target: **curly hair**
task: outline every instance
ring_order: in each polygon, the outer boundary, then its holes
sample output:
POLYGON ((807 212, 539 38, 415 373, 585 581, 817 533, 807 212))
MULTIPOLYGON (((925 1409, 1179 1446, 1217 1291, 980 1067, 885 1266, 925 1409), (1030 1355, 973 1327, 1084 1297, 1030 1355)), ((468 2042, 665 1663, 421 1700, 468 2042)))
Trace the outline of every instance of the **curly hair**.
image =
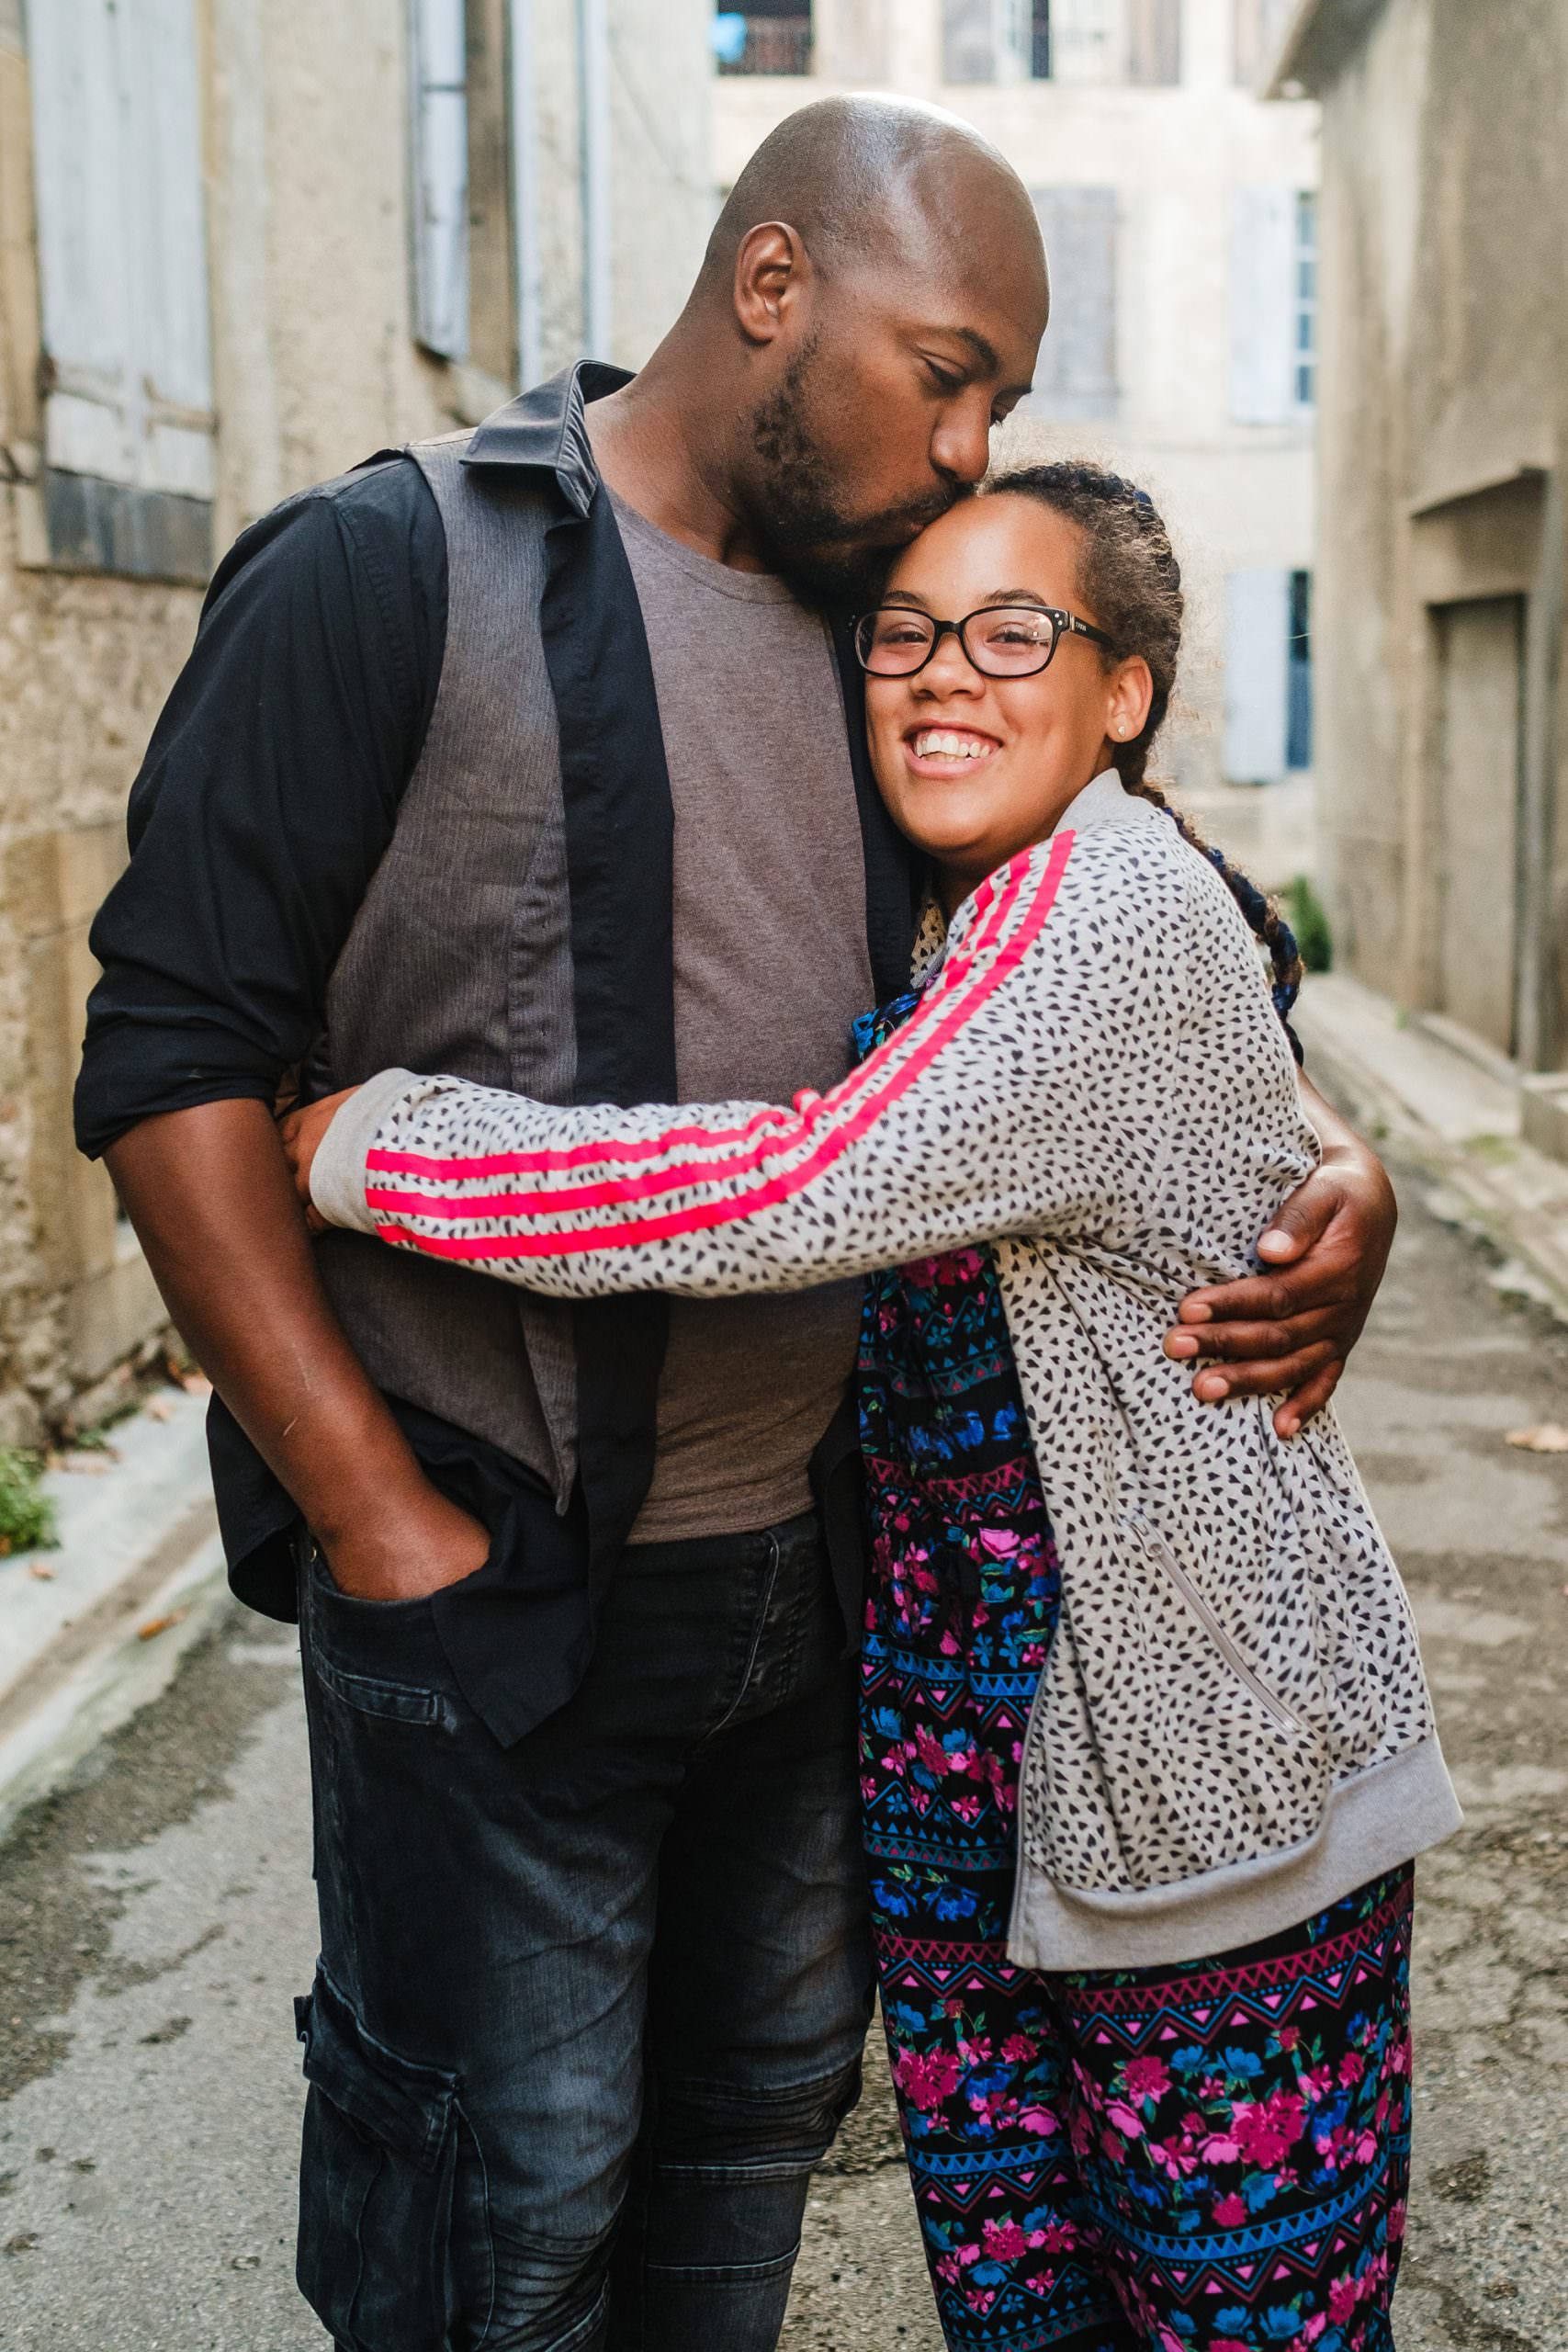
POLYGON ((1147 774, 1150 754, 1169 710, 1179 670, 1185 607, 1181 570, 1164 522, 1148 493, 1115 473, 1082 459, 1020 467, 988 480, 986 494, 1016 494, 1036 499, 1078 528, 1083 543, 1080 569, 1083 598, 1113 643, 1101 656, 1108 668, 1132 656, 1142 656, 1150 671, 1154 693, 1145 724, 1135 739, 1113 745, 1113 761, 1125 788, 1159 807, 1221 876, 1271 959, 1274 1003, 1285 1022, 1299 993, 1303 971, 1295 939, 1277 905, 1218 849, 1209 844, 1147 774))

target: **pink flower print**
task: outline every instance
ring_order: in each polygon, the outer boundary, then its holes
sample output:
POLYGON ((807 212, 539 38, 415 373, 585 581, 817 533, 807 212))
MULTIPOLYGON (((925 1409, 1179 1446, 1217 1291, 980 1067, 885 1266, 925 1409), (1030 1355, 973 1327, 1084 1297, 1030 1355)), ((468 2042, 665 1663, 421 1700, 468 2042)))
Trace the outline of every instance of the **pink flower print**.
POLYGON ((1038 2042, 1022 2034, 1014 2032, 1003 2041, 1001 2054, 1003 2059, 1011 2063, 1021 2063, 1029 2061, 1038 2054, 1038 2042))
POLYGON ((1043 2251, 1050 2254, 1061 2254, 1074 2251, 1080 2243, 1079 2232, 1075 2224, 1054 2220, 1046 2224, 1040 2235, 1043 2251))
POLYGON ((919 2112, 930 2113, 939 2109, 956 2091, 960 2072, 959 2061, 953 2053, 939 2052, 927 2054, 907 2050, 899 2052, 895 2066, 896 2081, 904 2095, 919 2112))
MULTIPOLYGON (((1243 2225, 1247 2221, 1247 2209, 1242 2198, 1232 2192, 1218 2200, 1213 2209, 1213 2218, 1220 2228, 1232 2228, 1243 2225)), ((1203 2153, 1207 2160, 1211 2160, 1206 2147, 1203 2153)))
POLYGON ((1150 2156, 1159 2168, 1168 2174, 1174 2183, 1195 2171, 1197 2159, 1190 2143, 1183 2136, 1167 2142, 1148 2143, 1150 2156))
POLYGON ((1213 2338, 1212 2342, 1211 2352, 1251 2352, 1251 2348, 1237 2339, 1226 2336, 1213 2338))
POLYGON ((987 1527, 980 1531, 979 1539, 982 1547, 989 1558, 998 1561, 1006 1561, 1015 1556, 1020 1550, 1021 1539, 1016 1530, 987 1527))
POLYGON ((1204 2162, 1213 2165, 1233 2164, 1241 2161, 1242 2151, 1235 2141, 1221 2133, 1208 2136, 1200 2143, 1200 2153, 1204 2162))
POLYGON ((985 2251, 988 2260, 1008 2262, 1017 2259, 1028 2251, 1028 2243, 1022 2229, 1015 2221, 1000 2223, 987 2220, 983 2231, 985 2251))
POLYGON ((1400 2199, 1390 2207, 1387 2226, 1387 2234, 1390 2245, 1397 2245, 1402 2241, 1405 2228, 1407 2209, 1405 2199, 1400 2199))
POLYGON ((1145 2127, 1142 2120, 1134 2109, 1124 2102, 1112 2099, 1106 2109, 1109 2121, 1131 2142, 1144 2137, 1145 2127))
POLYGON ((1354 2313, 1359 2299, 1358 2290, 1354 2279, 1342 2277, 1335 2278, 1330 2284, 1328 2298, 1328 2316, 1337 2326, 1343 2326, 1354 2313))
POLYGON ((950 2018, 958 2018, 964 2015, 964 2004, 961 1996, 945 1996, 941 2006, 942 2014, 950 2018))
POLYGON ((1238 2100, 1233 2112, 1231 2135, 1247 2159, 1266 2170, 1280 2165, 1302 2133, 1304 2120, 1304 2104, 1300 2097, 1276 2092, 1263 2104, 1238 2100))
POLYGON ((1110 2129, 1101 2130, 1100 2136, 1101 2149, 1113 2164, 1121 2165, 1124 2162, 1127 2153, 1125 2143, 1110 2129))
POLYGON ((950 1758, 941 1744, 926 1727, 920 1725, 915 1732, 913 1745, 918 1760, 934 1777, 941 1777, 946 1774, 950 1767, 950 1758))
POLYGON ((943 1631, 938 1646, 944 1657, 954 1657, 960 1655, 962 1646, 956 1635, 950 1627, 943 1631))
POLYGON ((1348 2086, 1360 2081, 1365 2074, 1365 2062, 1359 2052, 1349 2052, 1341 2056, 1338 2071, 1338 2079, 1341 2086, 1348 2086))
MULTIPOLYGON (((1022 2110, 1019 2118, 1021 2128, 1038 2137, 1047 2137, 1057 2133, 1062 2128, 1058 2118, 1045 2109, 1033 2108, 1022 2110)), ((1084 2143, 1087 2148, 1087 2131, 1084 2143)))
POLYGON ((1319 2312, 1309 2319, 1298 2341, 1303 2345, 1308 2346, 1316 2342, 1326 2331, 1328 2324, 1327 2314, 1319 2312))
POLYGON ((1128 2062, 1123 2071, 1123 2082, 1127 2097, 1135 2101, 1160 2098, 1170 2086, 1170 2077, 1162 2061, 1153 2055, 1135 2056, 1128 2062))
POLYGON ((1286 2053, 1293 2052, 1299 2044, 1302 2031, 1297 2025, 1281 2025, 1275 2030, 1272 2039, 1280 2051, 1286 2053))

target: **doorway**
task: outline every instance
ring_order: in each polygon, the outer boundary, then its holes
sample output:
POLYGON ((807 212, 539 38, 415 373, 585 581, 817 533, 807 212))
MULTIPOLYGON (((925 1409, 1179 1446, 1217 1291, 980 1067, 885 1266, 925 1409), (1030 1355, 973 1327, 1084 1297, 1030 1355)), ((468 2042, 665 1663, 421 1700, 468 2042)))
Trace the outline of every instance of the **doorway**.
POLYGON ((1440 780, 1438 813, 1438 933, 1436 958, 1440 1010, 1506 1056, 1517 1052, 1517 1031, 1523 726, 1524 598, 1499 596, 1437 607, 1440 780))

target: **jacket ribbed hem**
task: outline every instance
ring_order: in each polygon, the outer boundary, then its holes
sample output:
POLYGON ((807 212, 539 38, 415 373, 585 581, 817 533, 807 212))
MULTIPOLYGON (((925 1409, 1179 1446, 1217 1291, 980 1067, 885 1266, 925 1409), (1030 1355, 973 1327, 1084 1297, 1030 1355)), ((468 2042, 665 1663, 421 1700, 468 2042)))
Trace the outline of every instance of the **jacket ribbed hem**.
POLYGON ((1435 1733, 1415 1747, 1337 1785, 1322 1826, 1311 1839, 1273 1854, 1231 1864, 1190 1880, 1147 1890, 1098 1893, 1060 1887, 1025 1860, 1021 1865, 1008 1948, 1013 1964, 1037 1971, 1114 1970, 1196 1960, 1229 1952, 1292 1928, 1450 1836, 1463 1819, 1435 1733))
POLYGON ((420 1081, 406 1069, 383 1070, 361 1086, 334 1114, 311 1164, 310 1201, 333 1227, 375 1234, 378 1219, 366 1204, 366 1161, 378 1132, 400 1097, 420 1081))

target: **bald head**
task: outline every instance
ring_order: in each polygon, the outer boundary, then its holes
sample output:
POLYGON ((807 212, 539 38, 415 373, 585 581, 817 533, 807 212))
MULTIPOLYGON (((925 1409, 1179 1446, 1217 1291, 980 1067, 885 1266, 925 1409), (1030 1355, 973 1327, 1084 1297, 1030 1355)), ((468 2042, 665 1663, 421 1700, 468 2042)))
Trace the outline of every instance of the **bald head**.
POLYGON ((1045 300, 1045 254, 1029 192, 1001 153, 957 117, 935 107, 897 97, 858 95, 829 97, 791 114, 760 146, 738 178, 710 239, 700 288, 724 298, 740 245, 750 231, 763 222, 784 222, 796 231, 815 266, 825 273, 850 256, 859 265, 997 268, 1005 259, 1045 300))
POLYGON ((614 397, 676 447, 768 564, 824 602, 862 601, 888 555, 985 476, 991 432, 1029 390, 1049 301, 1044 254, 1030 196, 1001 155, 952 114, 902 99, 857 96, 822 100, 788 118, 749 162, 724 209, 691 301, 635 385, 614 397))

